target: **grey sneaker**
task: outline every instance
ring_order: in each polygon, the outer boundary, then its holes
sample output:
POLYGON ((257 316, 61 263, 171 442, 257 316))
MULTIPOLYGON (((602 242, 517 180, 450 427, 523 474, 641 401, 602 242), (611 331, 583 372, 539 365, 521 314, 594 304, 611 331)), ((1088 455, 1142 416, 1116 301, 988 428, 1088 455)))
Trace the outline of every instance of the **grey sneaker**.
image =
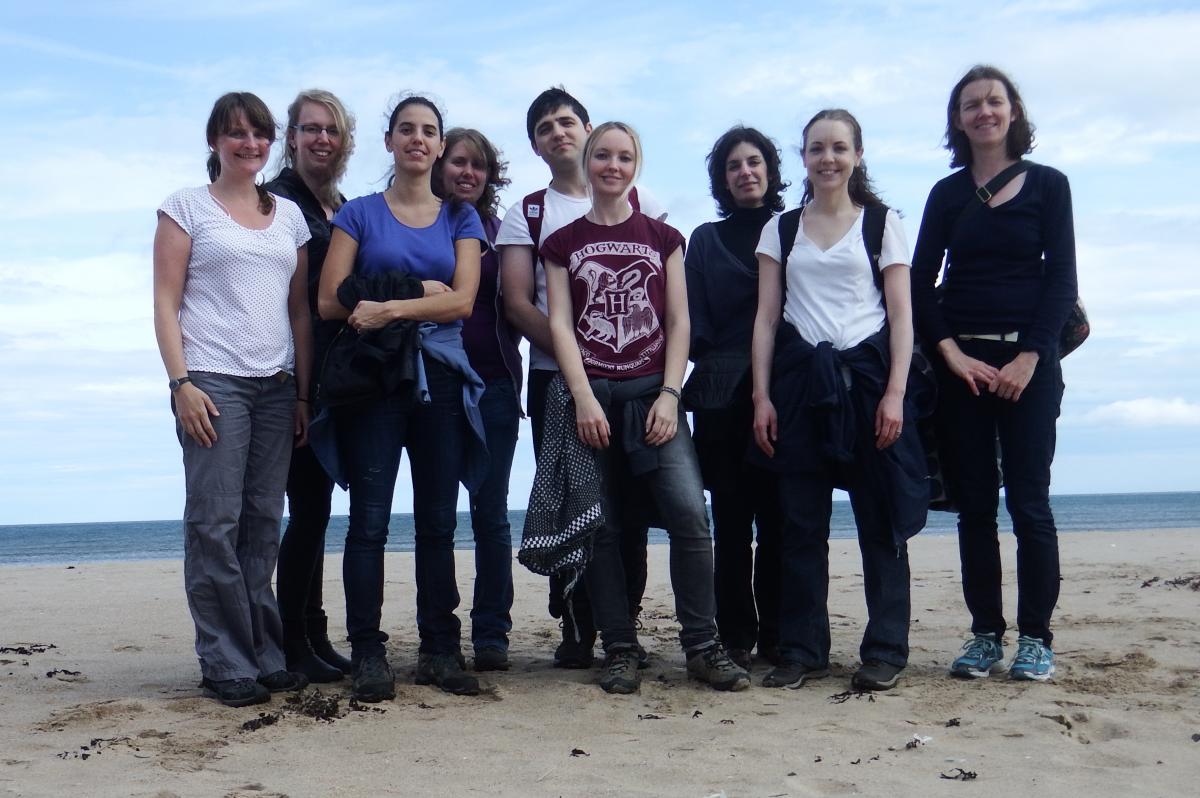
POLYGON ((420 653, 414 683, 421 685, 433 684, 446 692, 457 695, 477 695, 480 689, 478 680, 465 671, 462 662, 461 655, 449 653, 420 653))
POLYGON ((738 691, 748 688, 751 684, 749 673, 733 661, 719 643, 691 655, 687 660, 687 670, 689 677, 707 683, 717 691, 738 691))
POLYGON ((899 676, 904 668, 878 660, 867 660, 860 667, 851 679, 851 685, 854 689, 862 691, 878 691, 891 689, 897 684, 899 676))
POLYGON ((366 703, 376 703, 395 698, 394 674, 383 655, 366 656, 355 664, 352 680, 352 695, 357 700, 366 703))
POLYGON ((221 703, 226 706, 233 707, 242 707, 266 702, 270 700, 270 693, 267 688, 259 684, 255 679, 241 678, 222 680, 214 680, 206 677, 202 679, 201 686, 221 703))
POLYGON ((949 671, 950 675, 962 678, 985 678, 994 673, 1003 673, 1006 669, 1003 660, 1004 656, 1003 649, 997 634, 976 634, 962 645, 963 653, 953 661, 949 671))
POLYGON ((766 674, 762 683, 765 687, 798 689, 808 680, 826 677, 830 674, 828 668, 815 668, 796 662, 790 662, 784 661, 766 674))
POLYGON ((639 656, 636 648, 622 648, 607 652, 599 684, 606 692, 618 694, 631 694, 638 691, 640 687, 641 677, 639 671, 639 656))

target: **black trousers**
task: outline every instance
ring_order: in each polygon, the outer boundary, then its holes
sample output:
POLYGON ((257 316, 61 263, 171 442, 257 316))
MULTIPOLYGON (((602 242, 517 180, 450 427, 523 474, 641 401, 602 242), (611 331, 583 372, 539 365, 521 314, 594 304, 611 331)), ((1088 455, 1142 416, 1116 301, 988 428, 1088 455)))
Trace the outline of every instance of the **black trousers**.
MULTIPOLYGON (((1056 439, 1056 424, 1064 388, 1058 359, 1040 362, 1018 402, 1002 399, 984 390, 976 398, 963 381, 949 372, 939 359, 938 446, 945 460, 948 489, 959 510, 958 526, 964 597, 972 618, 972 632, 1003 635, 1007 627, 1003 612, 1002 579, 997 520, 999 493, 994 444, 999 435, 1006 501, 1017 543, 1017 626, 1020 634, 1039 638, 1048 646, 1052 643, 1050 620, 1059 595, 1060 573, 1056 526, 1049 502, 1049 490, 1056 439)), ((959 343, 965 354, 1000 368, 1019 353, 1019 344, 970 340, 959 343)))
MULTIPOLYGON (((625 575, 628 603, 632 617, 636 618, 640 612, 647 579, 646 553, 648 529, 645 523, 639 520, 639 509, 634 502, 625 502, 622 508, 623 514, 619 547, 625 575)), ((558 371, 530 369, 526 410, 531 420, 535 456, 540 452, 544 428, 546 392, 551 381, 558 371)), ((573 614, 580 640, 594 639, 596 634, 590 598, 586 586, 586 580, 580 580, 572 594, 573 614)), ((549 577, 549 614, 556 618, 563 617, 566 609, 562 596, 566 583, 559 577, 549 577)))
POLYGON ((277 598, 283 629, 285 651, 289 646, 302 645, 309 639, 321 639, 326 636, 327 618, 323 608, 323 563, 326 531, 331 511, 331 496, 334 484, 317 459, 310 447, 306 446, 292 451, 286 491, 289 511, 288 523, 279 547, 277 571, 277 598))

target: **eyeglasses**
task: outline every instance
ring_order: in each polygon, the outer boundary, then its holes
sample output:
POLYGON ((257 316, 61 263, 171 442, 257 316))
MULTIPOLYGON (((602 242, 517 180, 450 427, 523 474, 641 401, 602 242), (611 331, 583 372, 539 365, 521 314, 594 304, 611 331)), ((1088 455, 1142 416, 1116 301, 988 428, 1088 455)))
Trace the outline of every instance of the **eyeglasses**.
POLYGON ((299 131, 307 136, 317 137, 322 133, 326 134, 331 138, 336 138, 340 136, 340 130, 335 126, 324 127, 319 125, 311 124, 305 124, 301 125, 291 125, 291 129, 299 131))

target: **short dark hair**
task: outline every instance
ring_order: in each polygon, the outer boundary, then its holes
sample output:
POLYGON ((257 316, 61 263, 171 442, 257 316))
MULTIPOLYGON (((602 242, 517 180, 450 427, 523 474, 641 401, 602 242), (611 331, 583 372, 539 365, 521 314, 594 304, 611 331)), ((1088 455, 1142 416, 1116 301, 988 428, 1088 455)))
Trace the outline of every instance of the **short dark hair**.
POLYGON ((461 142, 474 149, 485 162, 487 171, 484 191, 475 206, 481 217, 485 218, 496 215, 499 200, 498 191, 508 185, 510 181, 505 175, 508 163, 502 159, 500 151, 480 132, 474 129, 455 127, 446 132, 444 153, 434 164, 431 179, 433 191, 440 197, 444 194, 443 180, 444 164, 454 147, 461 142))
MULTIPOLYGON (((274 142, 277 134, 277 124, 267 105, 255 94, 248 92, 229 92, 218 98, 214 104, 206 125, 206 139, 211 150, 206 164, 210 182, 215 182, 221 173, 220 159, 215 150, 217 138, 232 131, 239 113, 244 114, 246 120, 256 133, 274 142)), ((259 201, 258 208, 262 214, 269 215, 274 205, 269 193, 261 186, 257 186, 259 201)))
POLYGON ((747 143, 759 150, 767 167, 768 184, 763 200, 763 205, 778 213, 784 209, 783 192, 791 185, 781 178, 781 152, 773 140, 755 128, 735 125, 719 137, 706 159, 712 195, 717 204, 719 217, 727 217, 733 213, 737 205, 727 184, 725 166, 730 153, 738 144, 747 143))
POLYGON ((952 153, 951 167, 970 166, 974 160, 967 135, 955 126, 961 95, 967 85, 978 80, 992 80, 1000 82, 1004 87, 1014 112, 1006 139, 1006 150, 1009 158, 1018 159, 1033 151, 1035 128, 1031 121, 1015 84, 1004 72, 994 66, 981 64, 973 67, 959 80, 952 90, 947 108, 947 124, 943 147, 952 153))
POLYGON ((540 93, 531 104, 527 112, 526 124, 528 137, 532 144, 535 140, 534 129, 540 119, 550 113, 563 106, 569 107, 579 118, 584 125, 589 124, 589 116, 585 107, 559 84, 540 93))
MULTIPOLYGON (((855 167, 849 179, 847 188, 851 200, 860 207, 884 205, 883 200, 876 194, 864 160, 860 160, 859 165, 855 167)), ((863 152, 863 136, 861 126, 855 117, 848 110, 837 108, 822 110, 812 117, 803 129, 802 152, 806 152, 809 131, 815 123, 822 120, 839 121, 844 123, 852 130, 853 144, 856 152, 863 152)), ((807 204, 813 197, 811 181, 806 177, 804 181, 804 192, 801 205, 807 204)))

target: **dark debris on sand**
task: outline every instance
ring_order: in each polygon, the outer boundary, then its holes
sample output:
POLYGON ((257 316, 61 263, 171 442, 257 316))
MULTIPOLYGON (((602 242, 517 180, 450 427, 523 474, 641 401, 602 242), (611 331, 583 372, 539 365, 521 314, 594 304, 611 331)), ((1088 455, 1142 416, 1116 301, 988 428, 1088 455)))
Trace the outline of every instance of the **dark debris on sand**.
POLYGON ((939 774, 939 779, 952 780, 969 781, 977 778, 978 774, 974 771, 968 771, 957 767, 939 774))
POLYGON ((55 755, 62 760, 74 759, 86 760, 95 755, 100 755, 105 747, 110 747, 114 744, 121 743, 130 744, 134 751, 141 751, 138 747, 132 745, 129 737, 116 737, 112 738, 92 738, 88 744, 80 746, 78 750, 68 750, 55 755))
POLYGON ((282 716, 282 713, 261 713, 255 718, 244 722, 241 726, 242 731, 247 732, 253 732, 278 723, 282 716))
POLYGON ((848 701, 852 698, 858 700, 865 697, 869 703, 874 703, 875 699, 874 695, 868 691, 848 690, 843 692, 829 696, 828 700, 832 703, 837 704, 842 704, 848 701))
POLYGON ((0 654, 7 653, 28 656, 47 652, 48 650, 57 648, 56 644, 31 643, 29 644, 16 644, 12 646, 0 646, 0 654))

